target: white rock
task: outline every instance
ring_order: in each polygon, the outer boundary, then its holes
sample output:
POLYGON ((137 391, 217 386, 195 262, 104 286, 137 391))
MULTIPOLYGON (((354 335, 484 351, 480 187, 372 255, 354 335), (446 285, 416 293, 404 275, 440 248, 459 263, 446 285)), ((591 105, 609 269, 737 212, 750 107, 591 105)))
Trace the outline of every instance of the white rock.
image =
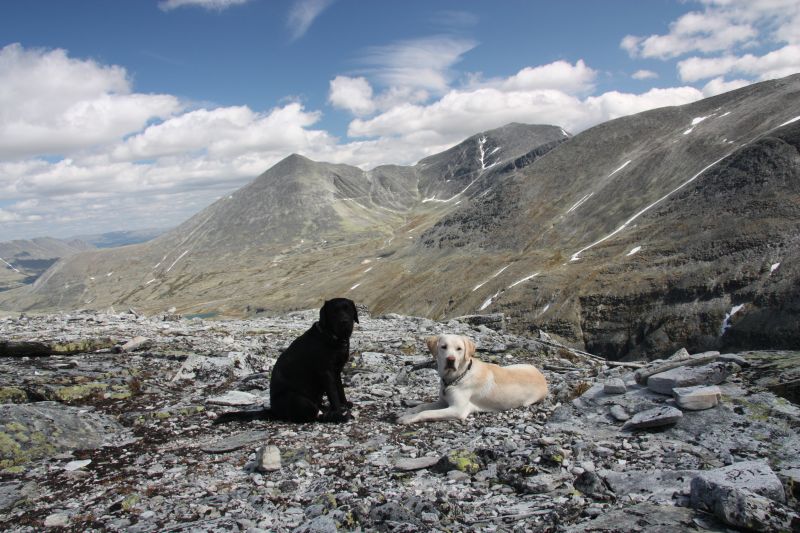
POLYGON ((58 513, 54 513, 46 516, 44 523, 45 527, 67 527, 69 524, 69 516, 64 514, 58 513))
POLYGON ((679 408, 687 410, 705 410, 716 406, 719 402, 721 398, 721 392, 718 386, 712 386, 678 387, 673 389, 673 395, 679 408))
POLYGON ((276 471, 281 469, 281 459, 279 447, 272 445, 266 445, 259 449, 256 456, 256 468, 258 471, 265 472, 276 471))
POLYGON ((92 462, 90 458, 85 460, 76 460, 68 462, 64 467, 64 470, 69 471, 74 471, 82 468, 88 465, 92 462))
POLYGON ((217 405, 230 406, 248 406, 252 405, 263 404, 268 401, 268 398, 243 391, 231 390, 222 395, 213 397, 207 399, 206 403, 217 405))
POLYGON ((605 394, 614 394, 612 395, 624 394, 628 391, 624 381, 619 378, 613 378, 606 381, 603 389, 605 394))
POLYGON ((610 411, 611 416, 617 421, 624 422, 630 419, 630 416, 622 406, 616 404, 611 406, 610 411))
POLYGON ((424 456, 426 457, 408 458, 403 458, 395 460, 394 468, 399 471, 412 471, 425 469, 437 464, 440 458, 437 456, 424 456))
POLYGON ((147 348, 152 344, 152 340, 146 337, 141 336, 137 336, 125 343, 121 348, 121 352, 130 352, 147 348))
POLYGON ((691 356, 690 355, 686 348, 681 348, 666 360, 669 361, 673 361, 687 359, 691 356))

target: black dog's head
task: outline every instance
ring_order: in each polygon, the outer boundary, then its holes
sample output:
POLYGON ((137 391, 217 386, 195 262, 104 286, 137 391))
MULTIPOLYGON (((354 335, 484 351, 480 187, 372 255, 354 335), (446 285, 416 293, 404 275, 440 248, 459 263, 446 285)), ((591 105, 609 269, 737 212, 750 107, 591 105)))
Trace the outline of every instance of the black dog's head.
POLYGON ((352 300, 345 298, 335 298, 325 302, 320 311, 320 315, 319 324, 320 328, 330 333, 339 339, 348 339, 352 334, 354 323, 359 323, 356 307, 352 300))

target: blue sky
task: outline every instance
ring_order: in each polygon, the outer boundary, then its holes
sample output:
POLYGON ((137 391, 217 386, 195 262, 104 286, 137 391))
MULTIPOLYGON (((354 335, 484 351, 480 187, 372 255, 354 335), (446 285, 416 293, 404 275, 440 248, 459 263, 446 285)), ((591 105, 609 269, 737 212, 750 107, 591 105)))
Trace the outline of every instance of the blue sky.
POLYGON ((513 121, 555 124, 575 133, 609 119, 665 105, 680 105, 752 83, 800 71, 800 0, 499 1, 231 0, 118 0, 76 1, 4 0, 0 5, 0 240, 176 225, 226 193, 241 186, 290 153, 298 152, 314 159, 370 167, 387 163, 410 164, 478 132, 513 121))

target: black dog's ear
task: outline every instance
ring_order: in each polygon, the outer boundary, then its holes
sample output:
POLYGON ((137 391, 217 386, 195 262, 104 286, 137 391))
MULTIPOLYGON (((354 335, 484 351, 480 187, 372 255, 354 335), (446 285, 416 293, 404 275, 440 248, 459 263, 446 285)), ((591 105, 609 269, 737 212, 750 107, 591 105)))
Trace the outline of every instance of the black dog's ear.
POLYGON ((320 310, 319 324, 320 328, 325 329, 327 325, 327 311, 328 301, 326 300, 320 310))
POLYGON ((353 309, 353 313, 354 321, 357 323, 359 323, 358 314, 357 309, 355 303, 351 300, 350 299, 350 303, 353 309))

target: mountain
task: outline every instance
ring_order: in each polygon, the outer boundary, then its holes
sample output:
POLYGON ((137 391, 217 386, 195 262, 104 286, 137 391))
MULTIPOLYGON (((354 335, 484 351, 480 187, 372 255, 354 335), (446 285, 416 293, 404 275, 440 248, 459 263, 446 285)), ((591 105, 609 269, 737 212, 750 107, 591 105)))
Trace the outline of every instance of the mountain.
POLYGON ((149 242, 117 249, 92 251, 56 265, 30 289, 6 296, 0 306, 17 309, 54 309, 68 307, 134 305, 148 311, 174 305, 185 312, 242 313, 247 307, 279 310, 316 305, 321 294, 331 295, 349 290, 354 273, 381 254, 387 257, 410 245, 409 233, 428 227, 449 210, 458 209, 461 201, 489 189, 498 177, 538 157, 570 137, 559 127, 513 124, 473 136, 443 154, 431 156, 410 167, 387 165, 367 171, 351 166, 315 162, 296 153, 281 161, 248 185, 224 197, 174 229, 149 242))
POLYGON ((110 248, 124 246, 148 241, 153 239, 166 231, 164 228, 145 228, 147 229, 114 231, 98 234, 81 235, 74 238, 88 243, 97 248, 110 248))
POLYGON ((557 127, 514 124, 478 134, 411 167, 385 166, 369 170, 315 162, 296 154, 283 160, 247 186, 223 198, 173 230, 145 244, 79 254, 56 264, 31 288, 0 294, 2 308, 45 309, 131 305, 148 312, 175 306, 180 312, 237 315, 314 307, 327 296, 350 296, 378 313, 391 311, 440 319, 474 313, 506 312, 512 331, 546 330, 591 352, 618 359, 649 357, 685 346, 691 350, 760 347, 796 347, 800 344, 798 263, 800 231, 800 75, 753 85, 684 106, 658 109, 606 122, 572 137, 557 127))
POLYGON ((4 291, 32 283, 44 272, 60 258, 69 256, 93 248, 89 243, 76 239, 64 240, 52 238, 38 238, 30 240, 19 240, 0 242, 0 291, 4 291))

